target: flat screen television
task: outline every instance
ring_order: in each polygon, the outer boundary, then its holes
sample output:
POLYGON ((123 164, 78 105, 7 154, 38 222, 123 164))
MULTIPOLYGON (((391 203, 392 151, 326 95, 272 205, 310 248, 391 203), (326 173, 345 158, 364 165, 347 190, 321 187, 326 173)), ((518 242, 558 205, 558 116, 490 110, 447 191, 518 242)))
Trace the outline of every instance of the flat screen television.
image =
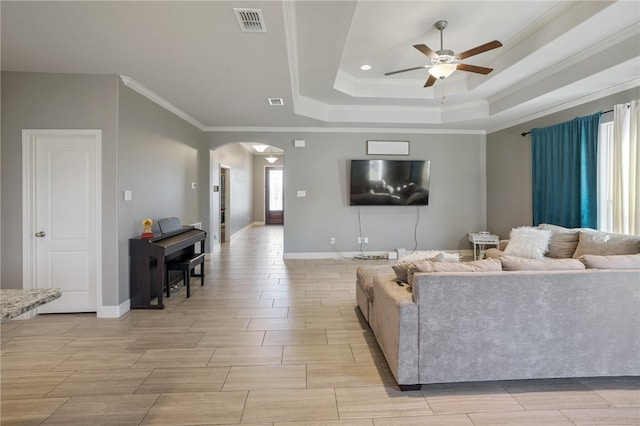
POLYGON ((430 161, 422 160, 351 160, 350 171, 350 205, 399 205, 403 206, 414 205, 428 205, 429 197, 430 161))

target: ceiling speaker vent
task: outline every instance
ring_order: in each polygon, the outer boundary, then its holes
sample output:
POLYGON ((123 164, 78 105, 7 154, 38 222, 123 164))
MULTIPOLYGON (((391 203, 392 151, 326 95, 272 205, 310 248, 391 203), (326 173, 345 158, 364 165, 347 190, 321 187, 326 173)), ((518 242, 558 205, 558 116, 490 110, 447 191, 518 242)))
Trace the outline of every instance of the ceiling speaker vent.
POLYGON ((261 9, 234 8, 234 12, 242 31, 245 32, 266 32, 266 26, 264 20, 263 14, 261 9))

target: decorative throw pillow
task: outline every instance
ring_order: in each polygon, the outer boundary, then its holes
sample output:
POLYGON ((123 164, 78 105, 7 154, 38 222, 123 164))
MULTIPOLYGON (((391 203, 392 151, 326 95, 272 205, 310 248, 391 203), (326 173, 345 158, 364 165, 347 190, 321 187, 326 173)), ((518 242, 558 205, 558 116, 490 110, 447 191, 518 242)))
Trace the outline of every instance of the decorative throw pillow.
POLYGON ((551 237, 551 231, 547 230, 538 229, 531 227, 519 227, 511 230, 509 243, 504 251, 505 255, 534 259, 541 259, 548 250, 549 241, 551 237))
POLYGON ((611 233, 604 232, 588 229, 582 229, 579 234, 579 243, 572 257, 578 259, 583 255, 589 254, 594 255, 619 255, 640 253, 640 236, 611 233))
POLYGON ((427 260, 421 260, 423 261, 419 261, 413 262, 413 265, 411 269, 414 273, 417 272, 433 272, 435 271, 434 266, 435 261, 427 260))
POLYGON ((408 271, 411 266, 412 266, 412 262, 400 262, 402 263, 397 263, 391 266, 394 271, 398 282, 408 282, 408 271))
POLYGON ((429 250, 427 251, 416 251, 408 253, 401 257, 400 260, 402 262, 406 262, 421 261, 432 258, 436 256, 441 253, 441 251, 435 250, 429 250))
POLYGON ((608 256, 592 255, 584 255, 579 258, 584 263, 587 269, 640 269, 640 254, 632 254, 630 255, 612 255, 608 256))
POLYGON ((506 271, 517 271, 540 270, 581 270, 585 269, 584 264, 576 259, 555 259, 551 258, 533 259, 509 256, 504 255, 501 259, 502 269, 506 271))
POLYGON ((579 233, 583 228, 567 228, 555 225, 547 224, 540 224, 537 229, 543 229, 551 231, 552 233, 548 248, 548 256, 554 258, 571 258, 575 251, 579 241, 579 233))
POLYGON ((411 288, 412 287, 415 273, 420 272, 434 272, 434 262, 429 260, 424 260, 420 261, 413 262, 409 269, 407 278, 408 278, 407 282, 411 288))
POLYGON ((442 252, 433 257, 428 260, 431 260, 439 262, 443 262, 454 263, 459 262, 459 261, 461 257, 458 253, 450 253, 442 252))

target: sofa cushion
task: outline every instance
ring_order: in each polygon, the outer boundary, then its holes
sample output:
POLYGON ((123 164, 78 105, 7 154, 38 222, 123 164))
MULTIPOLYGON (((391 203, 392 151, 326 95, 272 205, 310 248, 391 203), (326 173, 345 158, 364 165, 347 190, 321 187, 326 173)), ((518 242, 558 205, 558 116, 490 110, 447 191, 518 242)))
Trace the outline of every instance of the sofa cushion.
POLYGON ((501 271, 502 269, 500 259, 485 259, 481 260, 459 263, 454 263, 434 262, 434 272, 480 272, 501 271))
POLYGON ((630 254, 628 255, 611 255, 607 256, 595 255, 584 255, 579 258, 584 263, 587 269, 640 269, 640 254, 630 254))
POLYGON ((538 224, 538 229, 548 230, 552 232, 548 247, 548 252, 547 256, 553 258, 571 258, 575 251, 579 241, 579 234, 582 228, 567 228, 560 226, 549 224, 538 224))
POLYGON ((488 248, 485 253, 486 257, 488 258, 499 259, 504 255, 504 251, 499 249, 500 248, 495 248, 491 247, 493 248, 488 248))
POLYGON ((579 240, 578 245, 572 257, 576 259, 585 254, 596 255, 619 255, 640 253, 640 236, 610 233, 587 229, 582 229, 579 234, 579 240))
MULTIPOLYGON (((409 283, 409 271, 415 262, 430 262, 428 261, 451 263, 457 263, 460 257, 458 253, 431 252, 428 257, 419 258, 411 257, 410 260, 406 260, 392 265, 393 270, 396 274, 397 280, 404 283, 409 283)), ((403 257, 403 259, 407 259, 407 257, 403 257)))
POLYGON ((541 270, 580 270, 585 269, 585 265, 576 259, 555 259, 551 258, 531 259, 504 255, 500 260, 502 264, 502 269, 506 271, 518 271, 541 270))
POLYGON ((388 265, 370 265, 368 266, 361 266, 357 268, 356 273, 356 277, 357 283, 368 296, 369 300, 373 300, 373 279, 375 275, 383 273, 389 273, 391 272, 388 265))
POLYGON ((409 268, 408 277, 408 283, 410 287, 413 285, 414 274, 420 272, 420 273, 443 272, 480 272, 501 271, 502 269, 500 259, 485 259, 483 260, 458 263, 446 262, 436 262, 430 261, 414 262, 412 266, 409 268))
POLYGON ((551 237, 551 231, 529 227, 520 227, 518 228, 513 228, 510 233, 510 239, 508 244, 504 251, 505 255, 522 257, 524 258, 541 259, 548 250, 549 241, 551 237))

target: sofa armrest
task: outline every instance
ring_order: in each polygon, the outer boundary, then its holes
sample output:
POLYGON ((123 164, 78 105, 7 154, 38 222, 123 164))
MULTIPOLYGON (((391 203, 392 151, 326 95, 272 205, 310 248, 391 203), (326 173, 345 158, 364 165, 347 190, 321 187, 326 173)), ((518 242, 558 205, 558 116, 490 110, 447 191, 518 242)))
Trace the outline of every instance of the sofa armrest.
POLYGON ((419 383, 418 366, 418 309, 412 298, 412 294, 407 285, 400 285, 385 275, 375 276, 373 283, 373 311, 371 327, 395 378, 399 385, 413 385, 419 383))

